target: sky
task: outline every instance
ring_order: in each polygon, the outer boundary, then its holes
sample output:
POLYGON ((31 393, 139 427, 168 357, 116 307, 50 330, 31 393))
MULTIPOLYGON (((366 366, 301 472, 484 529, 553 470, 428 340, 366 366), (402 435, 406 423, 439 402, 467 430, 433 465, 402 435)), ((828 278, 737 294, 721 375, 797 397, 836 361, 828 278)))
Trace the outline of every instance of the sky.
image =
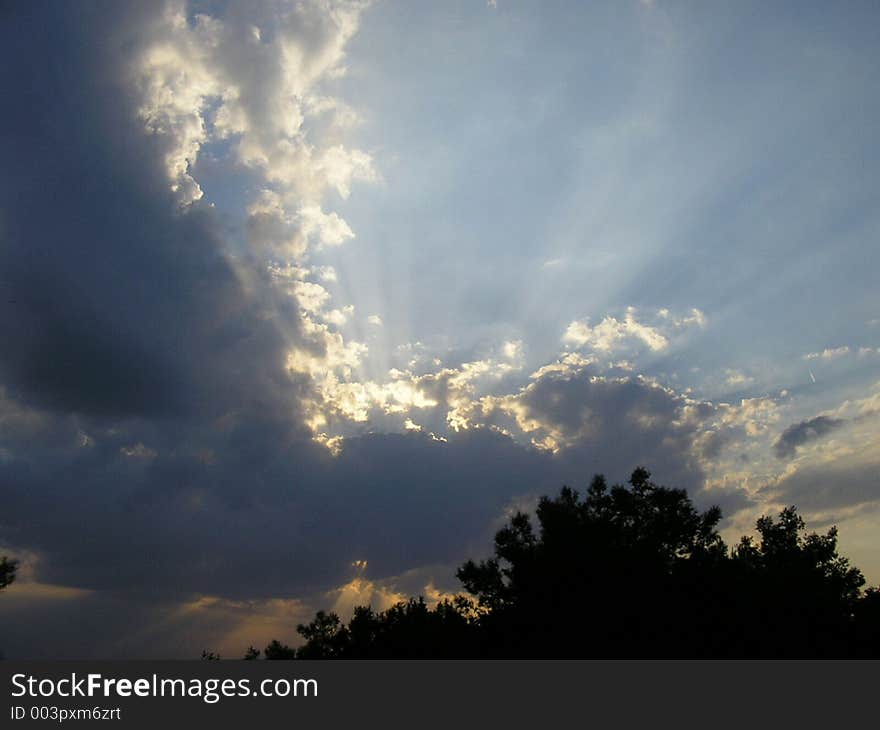
POLYGON ((436 601, 458 590, 455 566, 490 552, 492 535, 510 515, 566 484, 583 489, 595 472, 619 482, 643 464, 660 484, 686 488, 698 507, 721 506, 728 543, 753 530, 755 518, 794 503, 813 531, 839 527, 841 549, 874 585, 880 583, 880 204, 876 121, 880 115, 880 12, 874 3, 570 2, 161 1, 145 3, 6 3, 0 6, 0 381, 0 552, 20 560, 19 578, 0 598, 0 649, 8 658, 195 658, 206 648, 230 657, 275 638, 295 642, 294 626, 323 607, 345 615, 361 602, 381 609, 410 594, 436 601))

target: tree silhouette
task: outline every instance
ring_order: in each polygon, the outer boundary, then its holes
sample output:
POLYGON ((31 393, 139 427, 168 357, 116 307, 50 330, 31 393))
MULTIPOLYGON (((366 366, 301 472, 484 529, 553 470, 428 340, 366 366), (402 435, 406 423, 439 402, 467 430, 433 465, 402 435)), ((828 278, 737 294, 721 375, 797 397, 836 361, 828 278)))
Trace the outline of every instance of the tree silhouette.
MULTIPOLYGON (((336 614, 319 611, 311 623, 297 625, 297 631, 306 641, 297 651, 276 641, 271 642, 263 652, 266 659, 385 658, 398 658, 461 657, 473 652, 471 621, 468 616, 468 608, 473 606, 466 598, 460 598, 455 601, 443 601, 431 609, 421 597, 401 602, 382 612, 377 613, 367 606, 357 607, 349 624, 344 626, 336 614)), ((251 648, 244 658, 253 659, 259 655, 251 648)))
POLYGON ((297 653, 296 650, 275 640, 273 640, 264 650, 264 655, 267 660, 275 660, 292 659, 296 658, 297 653))
POLYGON ((619 485, 609 488, 601 475, 594 478, 583 500, 575 490, 565 487, 557 498, 542 497, 536 511, 539 528, 536 534, 529 516, 519 512, 495 537, 495 556, 479 563, 468 561, 456 573, 466 590, 476 596, 479 605, 486 610, 480 622, 487 653, 504 656, 627 656, 659 652, 663 654, 683 650, 689 623, 682 611, 692 591, 694 571, 705 574, 724 559, 725 547, 715 528, 722 517, 718 507, 701 514, 692 505, 685 491, 654 485, 647 470, 639 468, 632 475, 629 488, 619 485))
POLYGON ((334 613, 326 613, 320 610, 310 624, 299 624, 296 631, 301 634, 306 641, 301 658, 332 658, 341 655, 343 633, 339 617, 334 613))
POLYGON ((880 656, 880 588, 862 592, 864 576, 837 552, 836 527, 823 534, 808 533, 794 506, 757 521, 757 539, 746 537, 729 550, 716 530, 722 515, 717 506, 703 512, 694 507, 685 491, 653 484, 648 471, 639 467, 626 485, 608 486, 604 478, 596 475, 584 496, 565 486, 556 498, 542 497, 533 517, 519 511, 495 536, 493 557, 476 562, 469 559, 456 574, 471 598, 464 596, 429 607, 422 597, 405 601, 377 614, 369 607, 358 607, 346 626, 335 613, 318 612, 312 622, 296 627, 305 642, 296 650, 275 641, 264 651, 266 659, 388 657, 787 657, 880 656))
POLYGON ((793 506, 782 511, 776 521, 766 515, 758 520, 759 543, 745 536, 732 552, 728 581, 739 590, 728 598, 745 616, 733 625, 749 630, 751 634, 742 636, 746 653, 776 656, 842 655, 851 639, 851 632, 856 606, 862 598, 860 589, 864 582, 863 574, 837 553, 837 529, 832 527, 825 535, 804 534, 805 524, 793 506))
POLYGON ((11 560, 4 556, 0 557, 0 590, 1 590, 7 587, 15 580, 17 567, 17 561, 11 560))
POLYGON ((854 648, 853 655, 865 658, 880 658, 880 587, 868 589, 855 607, 854 614, 855 629, 852 644, 854 648))

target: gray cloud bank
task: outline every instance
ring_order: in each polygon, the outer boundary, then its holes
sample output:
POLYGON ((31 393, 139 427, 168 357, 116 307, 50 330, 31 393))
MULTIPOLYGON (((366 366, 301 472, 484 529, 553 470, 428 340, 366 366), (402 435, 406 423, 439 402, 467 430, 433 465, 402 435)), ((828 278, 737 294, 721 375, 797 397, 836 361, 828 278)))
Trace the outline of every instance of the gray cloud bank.
POLYGON ((818 416, 811 419, 802 421, 791 425, 784 430, 774 445, 774 451, 778 459, 785 459, 793 457, 796 453, 798 447, 822 437, 843 426, 847 421, 824 416, 818 416))

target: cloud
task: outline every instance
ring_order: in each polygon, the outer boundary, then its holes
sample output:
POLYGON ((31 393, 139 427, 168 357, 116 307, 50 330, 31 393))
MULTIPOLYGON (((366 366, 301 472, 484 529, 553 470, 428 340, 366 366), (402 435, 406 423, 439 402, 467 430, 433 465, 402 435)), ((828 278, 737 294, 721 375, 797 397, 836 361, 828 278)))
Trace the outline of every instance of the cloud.
MULTIPOLYGON (((261 258, 233 252, 217 212, 191 195, 185 208, 177 207, 187 181, 178 164, 200 143, 187 116, 174 105, 193 101, 172 85, 199 81, 199 58, 191 70, 177 57, 180 34, 203 46, 217 29, 151 8, 114 5, 49 9, 37 3, 13 10, 2 30, 4 89, 23 101, 4 114, 0 145, 6 162, 0 182, 0 283, 11 304, 0 309, 0 337, 8 344, 0 355, 0 481, 10 496, 0 522, 4 542, 23 550, 31 545, 42 555, 41 572, 65 585, 89 583, 113 588, 155 582, 159 591, 207 589, 195 577, 207 560, 203 539, 224 524, 247 544, 253 527, 242 521, 244 506, 283 492, 301 466, 292 454, 314 462, 306 420, 315 385, 289 365, 290 352, 312 350, 316 356, 358 362, 358 345, 341 345, 327 326, 301 315, 318 308, 322 295, 316 283, 306 291, 303 270, 288 264, 280 280, 261 258), (154 85, 132 84, 133 61, 147 59, 165 32, 175 72, 155 69, 154 85), (152 570, 135 555, 140 550, 164 564, 165 576, 147 579, 152 570), (83 523, 96 526, 93 538, 73 557, 83 523), (146 91, 154 113, 142 114, 146 91), (36 47, 51 47, 51 54, 35 53, 36 47)), ((264 560, 268 570, 285 554, 282 525, 277 524, 251 558, 264 560)), ((337 320, 347 312, 335 309, 314 314, 337 320)))
POLYGON ((278 194, 270 190, 263 190, 260 194, 248 207, 247 232, 250 245, 267 256, 296 260, 302 259, 308 248, 308 237, 299 217, 287 212, 278 194))
POLYGON ((521 340, 516 340, 514 341, 507 341, 503 343, 502 350, 504 357, 505 357, 511 360, 520 360, 523 356, 523 344, 521 340))
POLYGON ((607 317, 594 327, 590 327, 586 321, 575 321, 570 323, 563 336, 563 342, 569 343, 579 347, 588 346, 600 351, 609 352, 622 341, 629 339, 638 340, 654 351, 664 350, 668 345, 668 339, 654 328, 638 323, 629 311, 623 321, 619 321, 613 317, 607 317))
POLYGON ((191 203, 203 195, 191 171, 202 147, 211 142, 228 140, 239 163, 260 172, 268 182, 278 187, 281 219, 287 218, 286 205, 295 199, 307 236, 316 230, 322 243, 333 244, 352 236, 347 226, 336 214, 324 214, 317 204, 326 189, 334 189, 342 197, 348 197, 352 181, 376 179, 369 154, 344 147, 338 134, 352 124, 354 113, 340 101, 319 92, 321 82, 341 74, 346 42, 356 33, 363 2, 252 3, 246 8, 229 7, 221 18, 202 13, 188 14, 185 3, 173 0, 166 3, 147 26, 130 72, 141 94, 137 113, 147 131, 163 140, 166 174, 182 203, 191 203))
MULTIPOLYGON (((445 431, 452 411, 471 402, 479 393, 520 371, 523 366, 520 341, 503 342, 498 353, 481 359, 465 361, 455 366, 446 366, 437 358, 432 359, 427 370, 417 373, 412 370, 419 362, 418 357, 410 359, 408 369, 391 368, 384 379, 370 379, 362 377, 362 360, 367 352, 367 345, 353 341, 346 342, 338 333, 331 332, 326 325, 313 323, 307 318, 306 333, 323 340, 324 348, 296 348, 289 354, 288 365, 293 371, 310 375, 315 386, 315 395, 308 403, 309 416, 307 420, 316 435, 324 441, 332 431, 336 435, 352 435, 351 425, 369 423, 375 428, 384 427, 395 432, 405 428, 405 419, 415 410, 421 411, 417 419, 431 422, 430 431, 445 431), (435 411, 426 418, 424 410, 435 411)), ((401 350, 409 354, 419 347, 413 346, 401 350)))
POLYGON ((337 282, 338 279, 336 270, 331 266, 320 266, 315 269, 316 274, 321 281, 328 282, 337 282))
POLYGON ((450 412, 449 421, 455 428, 492 427, 519 437, 538 448, 557 455, 561 461, 581 465, 594 464, 615 474, 627 473, 638 464, 649 464, 667 479, 692 488, 700 481, 701 469, 693 454, 697 436, 716 408, 710 404, 695 402, 648 378, 617 371, 603 372, 593 360, 569 353, 556 362, 540 368, 531 375, 530 382, 515 393, 498 396, 485 396, 464 404, 450 412))
POLYGON ((761 496, 783 505, 794 504, 808 514, 829 517, 835 522, 855 508, 875 508, 880 501, 880 462, 873 453, 846 454, 846 458, 835 458, 830 461, 811 463, 784 474, 765 489, 761 496))
POLYGON ((654 353, 667 350, 670 344, 670 337, 693 326, 705 327, 705 314, 694 308, 688 315, 678 318, 672 317, 667 309, 659 309, 654 316, 652 324, 638 321, 635 307, 628 307, 622 320, 609 316, 604 317, 598 325, 590 326, 587 320, 575 320, 569 324, 562 338, 563 343, 579 348, 584 348, 606 354, 630 351, 637 347, 646 348, 654 353))
POLYGON ((758 397, 741 399, 738 404, 720 404, 719 410, 722 424, 728 427, 742 428, 747 436, 756 437, 765 434, 781 418, 778 401, 768 396, 758 397))
POLYGON ((733 435, 731 429, 723 429, 719 430, 706 430, 697 437, 696 442, 697 451, 704 460, 710 460, 715 459, 720 455, 722 450, 732 439, 733 435))
POLYGON ((727 387, 736 388, 743 388, 753 383, 754 383, 754 378, 743 373, 735 369, 725 369, 724 373, 726 377, 725 378, 724 383, 727 387))
POLYGON ((845 422, 844 420, 832 418, 825 416, 817 416, 817 417, 791 425, 785 429, 773 446, 777 458, 782 459, 792 458, 796 453, 798 447, 822 437, 841 427, 845 422))
POLYGON ((345 221, 340 218, 337 213, 324 213, 318 205, 303 206, 299 212, 302 223, 302 230, 306 237, 317 235, 319 246, 337 246, 354 237, 354 233, 345 221))
POLYGON ((0 466, 0 481, 4 486, 3 543, 39 555, 36 574, 42 582, 94 590, 137 591, 147 584, 155 596, 213 595, 236 598, 303 594, 339 581, 353 560, 367 559, 376 576, 391 575, 418 565, 459 560, 488 540, 487 527, 511 496, 550 486, 560 478, 545 456, 492 431, 475 430, 441 441, 420 433, 377 435, 345 440, 338 457, 310 441, 284 442, 276 424, 232 423, 207 437, 197 428, 89 428, 89 443, 81 439, 80 423, 58 424, 53 418, 37 433, 14 444, 0 466), (131 456, 132 430, 145 446, 131 456), (89 539, 82 540, 82 524, 89 524, 89 539))
POLYGON ((830 360, 836 359, 850 354, 850 348, 847 346, 841 346, 836 348, 827 348, 819 352, 806 353, 803 357, 804 360, 813 360, 817 359, 830 360))
POLYGON ((3 154, 7 166, 0 182, 0 286, 12 304, 0 309, 0 337, 8 344, 0 358, 0 379, 10 396, 48 409, 113 418, 217 415, 244 402, 270 402, 277 411, 295 411, 297 387, 284 372, 284 353, 301 335, 297 309, 267 285, 267 273, 229 255, 218 216, 210 207, 196 203, 183 214, 176 212, 158 137, 145 135, 134 112, 138 102, 126 75, 129 32, 134 27, 152 27, 152 16, 141 8, 90 8, 76 34, 63 29, 63 17, 46 23, 38 4, 15 11, 3 40, 8 56, 33 57, 30 63, 4 63, 4 89, 29 101, 14 106, 4 115, 3 154), (31 53, 33 44, 51 45, 51 57, 31 53))

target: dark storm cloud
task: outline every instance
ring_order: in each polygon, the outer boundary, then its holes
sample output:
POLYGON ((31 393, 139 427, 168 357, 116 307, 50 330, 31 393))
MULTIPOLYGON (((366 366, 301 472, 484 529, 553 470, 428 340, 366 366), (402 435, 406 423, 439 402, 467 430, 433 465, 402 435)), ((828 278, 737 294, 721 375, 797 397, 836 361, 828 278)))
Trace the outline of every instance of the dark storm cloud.
MULTIPOLYGON (((13 456, 0 465, 5 497, 4 540, 42 555, 38 573, 41 580, 62 585, 137 593, 148 586, 150 593, 178 599, 201 593, 233 597, 297 595, 338 585, 349 572, 351 561, 367 559, 372 577, 395 575, 421 564, 453 563, 484 552, 491 541, 492 525, 512 499, 556 492, 563 483, 582 488, 597 470, 614 480, 624 480, 635 465, 648 464, 662 483, 693 486, 699 477, 683 452, 689 437, 651 422, 641 426, 648 431, 617 443, 623 428, 635 429, 630 416, 616 412, 611 398, 604 420, 623 419, 608 438, 600 434, 555 456, 517 444, 507 436, 488 429, 470 429, 439 442, 424 434, 374 435, 347 440, 338 458, 311 442, 284 442, 272 421, 259 426, 252 420, 227 426, 115 421, 111 426, 90 431, 90 442, 83 443, 82 419, 10 411, 0 427, 13 456), (673 438, 681 445, 682 452, 672 450, 673 438)), ((661 400, 651 412, 667 413, 661 400)), ((636 407, 632 401, 621 397, 620 406, 636 407)), ((702 495, 707 505, 719 495, 702 495)))
POLYGON ((793 457, 796 453, 798 447, 824 436, 842 426, 847 421, 840 419, 836 419, 825 416, 820 416, 791 425, 784 430, 774 445, 774 450, 778 459, 785 459, 793 457))
POLYGON ((124 84, 126 61, 136 42, 126 29, 147 24, 156 7, 105 3, 80 6, 38 4, 13 8, 3 27, 2 87, 4 91, 2 150, 4 165, 0 186, 0 338, 5 344, 0 362, 0 379, 12 395, 51 409, 114 417, 187 415, 197 412, 218 414, 246 399, 264 408, 291 398, 282 389, 285 340, 296 335, 297 319, 291 305, 271 300, 271 287, 247 287, 263 274, 245 264, 234 265, 225 250, 215 215, 207 205, 178 215, 169 188, 160 138, 145 135, 131 113, 135 103, 124 84))
POLYGON ((93 446, 81 446, 72 427, 65 447, 57 443, 50 451, 39 445, 0 467, 6 500, 4 537, 46 557, 38 572, 43 581, 86 588, 137 591, 148 585, 152 593, 179 597, 201 593, 239 597, 294 595, 339 584, 354 560, 369 559, 372 576, 394 575, 420 564, 459 560, 489 544, 489 525, 514 495, 558 488, 562 478, 546 456, 517 445, 507 437, 485 430, 470 431, 445 443, 420 434, 371 436, 347 441, 343 454, 334 459, 321 447, 301 443, 284 451, 268 444, 245 460, 234 443, 224 445, 221 438, 193 440, 215 446, 213 455, 188 448, 187 433, 178 429, 173 444, 158 443, 156 456, 127 447, 127 439, 99 433, 93 446))
MULTIPOLYGON (((185 506, 205 499, 205 489, 228 509, 247 503, 263 482, 278 479, 277 455, 305 431, 297 418, 298 385, 284 369, 285 353, 299 331, 295 300, 275 294, 259 267, 230 257, 213 211, 207 206, 178 211, 170 192, 160 139, 147 136, 134 120, 134 103, 125 84, 126 59, 138 51, 136 29, 148 28, 159 7, 110 3, 81 5, 32 3, 4 9, 0 81, 5 97, 0 145, 4 163, 0 184, 0 385, 2 389, 0 485, 7 500, 2 519, 4 543, 45 551, 44 574, 72 584, 142 584, 155 580, 163 556, 175 555, 181 567, 209 560, 191 538, 227 527, 220 519, 191 522, 185 506), (145 567, 128 557, 143 548, 145 567)), ((223 538, 238 549, 248 543, 245 527, 223 538)), ((183 567, 163 579, 177 588, 183 584, 183 567)), ((285 480, 297 462, 285 462, 285 480)))
POLYGON ((702 481, 702 471, 693 454, 693 446, 703 420, 711 414, 710 404, 690 403, 682 396, 647 380, 632 376, 608 377, 599 374, 591 364, 585 367, 548 369, 534 378, 532 383, 500 408, 518 411, 521 423, 539 426, 528 435, 540 438, 543 434, 562 435, 558 460, 567 466, 566 472, 588 476, 595 471, 604 471, 615 478, 626 478, 636 466, 647 465, 670 484, 693 489, 702 481))

